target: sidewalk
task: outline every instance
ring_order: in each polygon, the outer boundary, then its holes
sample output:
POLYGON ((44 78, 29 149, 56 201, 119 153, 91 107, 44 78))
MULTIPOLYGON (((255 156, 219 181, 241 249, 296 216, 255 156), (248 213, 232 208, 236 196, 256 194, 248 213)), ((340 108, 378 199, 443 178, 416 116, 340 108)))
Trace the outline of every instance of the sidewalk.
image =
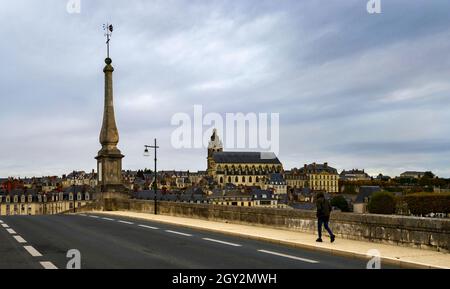
POLYGON ((369 259, 367 252, 372 249, 377 249, 381 255, 381 263, 385 262, 403 267, 412 268, 435 268, 450 269, 450 254, 426 250, 376 243, 343 239, 337 238, 333 244, 329 243, 328 238, 324 238, 324 243, 316 243, 314 235, 306 233, 260 227, 248 225, 233 224, 195 219, 178 217, 121 211, 109 212, 102 212, 96 211, 91 213, 99 214, 119 216, 184 226, 196 229, 211 231, 253 239, 260 240, 313 250, 318 250, 328 252, 334 255, 339 255, 356 257, 369 259))

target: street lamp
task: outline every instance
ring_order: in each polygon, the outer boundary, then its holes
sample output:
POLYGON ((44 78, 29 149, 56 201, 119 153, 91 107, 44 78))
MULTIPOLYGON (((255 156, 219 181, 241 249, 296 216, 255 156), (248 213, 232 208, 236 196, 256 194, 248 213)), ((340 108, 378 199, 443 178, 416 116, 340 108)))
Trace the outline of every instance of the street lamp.
POLYGON ((76 189, 75 188, 75 181, 76 183, 75 176, 75 169, 73 172, 73 183, 72 187, 73 191, 72 193, 73 209, 73 213, 76 213, 76 209, 75 194, 76 189))
POLYGON ((144 154, 145 157, 150 157, 149 148, 153 148, 154 150, 154 181, 153 185, 154 193, 154 214, 157 215, 157 149, 160 147, 158 146, 157 145, 157 139, 155 138, 154 142, 154 146, 145 145, 145 149, 144 154))

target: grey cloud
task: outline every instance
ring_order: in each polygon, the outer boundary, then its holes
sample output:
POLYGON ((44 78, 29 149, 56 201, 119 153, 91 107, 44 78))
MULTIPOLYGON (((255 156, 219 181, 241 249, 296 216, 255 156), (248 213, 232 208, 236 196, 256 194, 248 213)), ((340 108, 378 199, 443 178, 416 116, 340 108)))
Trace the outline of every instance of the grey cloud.
POLYGON ((252 1, 82 1, 82 14, 68 14, 65 10, 66 1, 52 0, 34 1, 6 0, 0 11, 0 32, 2 36, 0 80, 0 128, 8 133, 0 135, 0 175, 60 174, 73 169, 89 170, 95 167, 94 157, 99 148, 98 139, 102 116, 104 40, 101 25, 108 20, 116 25, 111 48, 114 68, 116 115, 121 138, 119 146, 126 155, 124 163, 125 168, 151 167, 151 160, 142 157, 142 146, 157 136, 161 142, 161 166, 166 169, 205 169, 205 150, 175 150, 170 146, 171 116, 178 112, 192 113, 194 104, 203 104, 205 112, 279 112, 281 117, 281 157, 286 167, 297 166, 310 161, 329 161, 339 168, 360 166, 376 172, 383 170, 393 175, 410 168, 426 168, 450 177, 448 165, 450 158, 445 146, 449 129, 450 89, 448 82, 450 74, 448 1, 383 1, 383 15, 369 15, 365 10, 366 0, 252 1))

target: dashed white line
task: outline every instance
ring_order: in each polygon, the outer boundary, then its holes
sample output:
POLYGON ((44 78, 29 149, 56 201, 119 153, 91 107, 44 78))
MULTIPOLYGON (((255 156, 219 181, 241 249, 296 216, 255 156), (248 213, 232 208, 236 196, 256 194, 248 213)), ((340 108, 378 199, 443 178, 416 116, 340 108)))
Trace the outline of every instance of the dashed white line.
POLYGON ((4 223, 0 225, 4 228, 8 228, 10 227, 6 224, 4 223))
POLYGON ((16 235, 14 236, 13 236, 15 240, 19 243, 24 244, 22 243, 27 243, 26 240, 24 240, 21 236, 17 235, 16 235))
POLYGON ((176 234, 190 237, 193 235, 185 233, 169 230, 166 230, 166 232, 174 234, 176 234))
POLYGON ((157 230, 160 228, 145 225, 139 225, 137 226, 150 229, 157 230))
POLYGON ((105 220, 112 221, 116 221, 114 219, 110 218, 103 217, 102 219, 105 220))
POLYGON ((16 233, 13 229, 9 228, 7 229, 6 229, 8 233, 12 234, 16 234, 16 233))
POLYGON ((203 240, 214 242, 218 243, 232 246, 236 247, 240 247, 243 245, 227 242, 223 241, 214 239, 207 238, 203 238, 203 240))
POLYGON ((91 215, 88 217, 99 219, 101 217, 97 216, 91 215))
POLYGON ((4 221, 0 220, 0 224, 4 223, 2 222, 4 221))
POLYGON ((117 221, 120 223, 129 224, 131 225, 135 223, 131 222, 125 221, 122 220, 117 221))
POLYGON ((81 216, 85 216, 86 217, 88 215, 84 214, 78 214, 81 216))
POLYGON ((318 261, 309 259, 303 258, 298 257, 289 255, 276 252, 269 251, 265 250, 257 250, 260 252, 264 253, 278 256, 287 258, 301 261, 309 263, 319 263, 318 261))
POLYGON ((29 252, 31 256, 36 257, 41 257, 42 255, 41 253, 37 251, 34 247, 30 246, 24 246, 24 249, 28 251, 28 254, 29 252))
POLYGON ((44 268, 45 269, 58 269, 52 262, 44 261, 45 262, 40 262, 40 263, 44 268))

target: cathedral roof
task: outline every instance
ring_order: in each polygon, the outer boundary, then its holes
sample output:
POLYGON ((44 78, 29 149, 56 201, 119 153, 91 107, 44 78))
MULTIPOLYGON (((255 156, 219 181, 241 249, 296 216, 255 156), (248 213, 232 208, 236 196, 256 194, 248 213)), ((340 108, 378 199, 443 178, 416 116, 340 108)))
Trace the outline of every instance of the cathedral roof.
POLYGON ((281 164, 281 163, 274 153, 270 152, 216 152, 213 154, 213 158, 216 163, 247 163, 268 164, 281 164))

